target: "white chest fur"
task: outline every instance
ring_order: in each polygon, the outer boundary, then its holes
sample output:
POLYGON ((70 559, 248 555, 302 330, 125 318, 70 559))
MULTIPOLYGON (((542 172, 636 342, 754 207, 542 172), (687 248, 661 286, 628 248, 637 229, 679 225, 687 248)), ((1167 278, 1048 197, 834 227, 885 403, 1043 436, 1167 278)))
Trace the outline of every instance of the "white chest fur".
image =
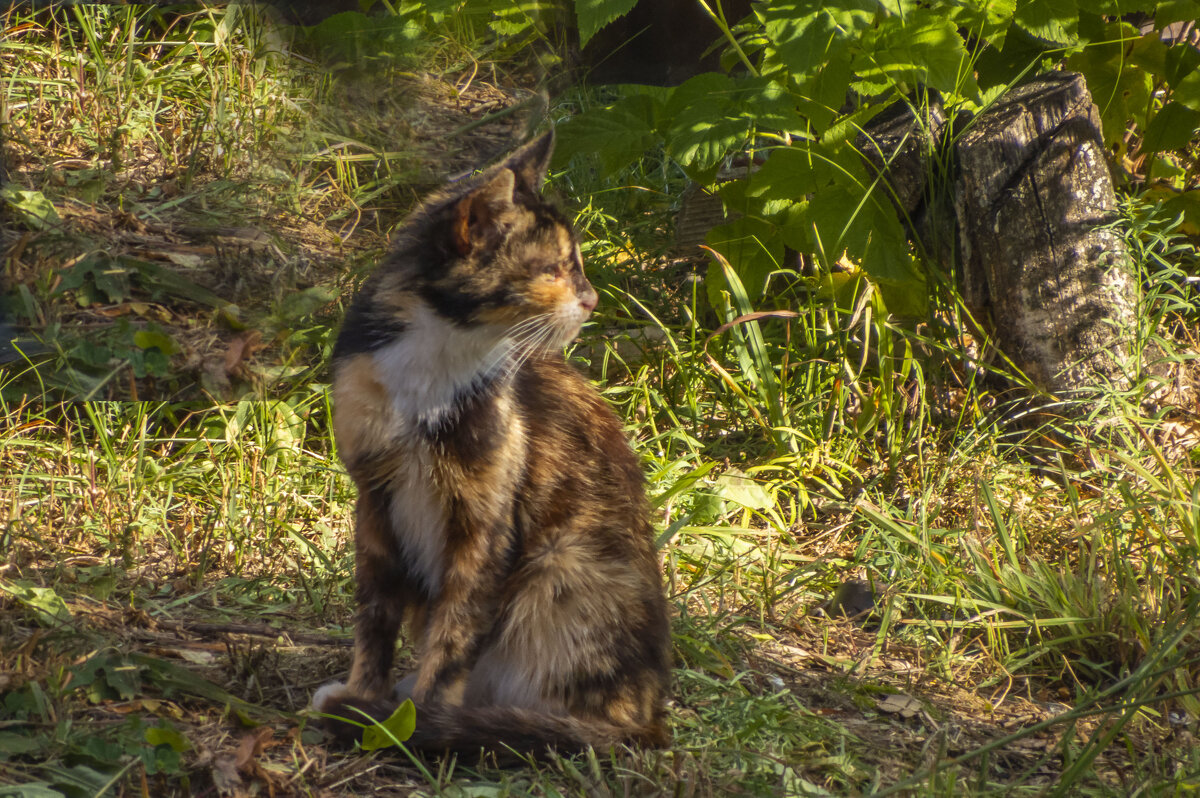
POLYGON ((442 585, 444 547, 447 512, 441 496, 433 483, 432 472, 422 443, 414 446, 409 457, 394 470, 391 497, 391 514, 392 528, 402 549, 411 572, 419 578, 430 595, 438 595, 442 585))
POLYGON ((392 398, 394 409, 400 417, 423 424, 435 423, 453 408, 455 397, 482 378, 500 368, 512 350, 513 342, 505 336, 505 330, 490 326, 462 328, 438 316, 426 306, 419 305, 413 309, 403 334, 392 343, 376 351, 373 355, 378 376, 392 398))
POLYGON ((403 333, 394 342, 373 353, 375 375, 391 399, 391 415, 397 427, 404 454, 391 471, 391 522, 409 566, 430 594, 437 595, 442 585, 445 532, 447 513, 444 497, 434 482, 433 454, 420 431, 421 426, 434 425, 455 410, 456 398, 501 366, 514 346, 503 330, 493 327, 461 328, 437 316, 423 304, 413 309, 403 333))

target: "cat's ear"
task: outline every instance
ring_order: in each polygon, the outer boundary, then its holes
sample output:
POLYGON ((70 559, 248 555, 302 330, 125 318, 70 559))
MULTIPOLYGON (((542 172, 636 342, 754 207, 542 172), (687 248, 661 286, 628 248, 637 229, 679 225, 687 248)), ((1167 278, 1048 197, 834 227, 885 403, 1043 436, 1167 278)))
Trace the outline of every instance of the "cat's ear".
POLYGON ((503 236, 503 219, 514 207, 514 189, 517 178, 513 171, 507 168, 501 168, 492 179, 463 198, 457 203, 452 231, 452 243, 459 254, 466 257, 479 243, 490 247, 503 236))
POLYGON ((522 146, 505 160, 504 165, 516 175, 516 189, 533 196, 538 194, 548 172, 555 142, 554 129, 522 146))

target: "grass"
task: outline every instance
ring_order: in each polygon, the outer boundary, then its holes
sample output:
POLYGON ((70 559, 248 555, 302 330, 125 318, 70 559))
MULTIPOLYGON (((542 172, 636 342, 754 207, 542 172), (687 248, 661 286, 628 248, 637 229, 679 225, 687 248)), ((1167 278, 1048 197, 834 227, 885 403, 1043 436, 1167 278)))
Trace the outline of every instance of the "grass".
MULTIPOLYGON (((1001 390, 949 334, 896 322, 866 278, 779 274, 778 304, 754 301, 722 262, 670 252, 668 228, 685 179, 667 158, 646 160, 602 183, 578 160, 551 181, 575 215, 602 305, 572 354, 626 420, 646 467, 675 620, 676 682, 670 750, 598 752, 500 771, 452 761, 415 768, 402 758, 331 752, 302 712, 314 688, 349 668, 353 488, 335 457, 325 370, 342 302, 382 251, 387 233, 421 192, 516 140, 527 121, 514 113, 473 128, 473 119, 529 98, 514 40, 491 36, 481 20, 414 11, 347 51, 333 29, 294 43, 250 7, 180 11, 128 5, 8 12, 0 58, 6 127, 5 306, 19 340, 0 373, 0 640, 0 795, 383 794, 482 795, 1164 794, 1196 789, 1200 768, 1192 739, 1200 713, 1197 572, 1200 512, 1194 359, 1198 303, 1188 287, 1197 248, 1146 209, 1131 203, 1125 225, 1147 288, 1137 341, 1162 366, 1124 393, 1111 390, 1039 412, 1001 390), (881 586, 879 612, 866 628, 810 612, 852 576, 881 586), (334 77, 312 52, 344 64, 334 77)), ((563 116, 597 98, 583 89, 550 108, 563 116)))

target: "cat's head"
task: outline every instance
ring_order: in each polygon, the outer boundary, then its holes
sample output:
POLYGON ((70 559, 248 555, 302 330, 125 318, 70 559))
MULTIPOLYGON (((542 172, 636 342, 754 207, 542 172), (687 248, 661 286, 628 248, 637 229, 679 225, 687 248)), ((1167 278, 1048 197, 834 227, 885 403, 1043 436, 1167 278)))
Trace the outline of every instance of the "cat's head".
POLYGON ((439 256, 429 259, 419 278, 418 292, 441 315, 463 326, 491 325, 499 329, 510 329, 514 337, 528 338, 533 346, 558 348, 572 340, 598 301, 596 293, 583 274, 583 265, 573 229, 563 213, 542 197, 540 189, 547 172, 554 141, 553 133, 548 133, 517 150, 501 163, 443 196, 428 230, 439 256))

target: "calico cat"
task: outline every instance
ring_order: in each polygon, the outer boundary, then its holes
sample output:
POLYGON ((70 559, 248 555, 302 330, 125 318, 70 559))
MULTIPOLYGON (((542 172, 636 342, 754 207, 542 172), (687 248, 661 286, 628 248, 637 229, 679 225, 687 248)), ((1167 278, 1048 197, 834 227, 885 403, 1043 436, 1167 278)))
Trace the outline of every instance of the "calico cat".
MULTIPOLYGON (((325 685, 312 699, 316 711, 361 721, 358 709, 384 719, 410 691, 417 708, 417 725, 408 747, 433 752, 513 751, 536 754, 623 743, 661 747, 669 739, 664 721, 670 666, 668 615, 640 467, 617 418, 587 381, 566 363, 562 354, 598 301, 583 273, 580 251, 568 220, 539 194, 553 146, 552 132, 526 145, 502 163, 427 199, 408 219, 391 254, 364 284, 348 310, 333 355, 334 430, 340 456, 358 488, 356 543, 357 602, 354 658, 348 682, 325 685), (403 619, 417 652, 416 671, 393 690, 389 682, 395 642, 403 619)), ((337 724, 340 735, 357 733, 355 726, 337 724)))

